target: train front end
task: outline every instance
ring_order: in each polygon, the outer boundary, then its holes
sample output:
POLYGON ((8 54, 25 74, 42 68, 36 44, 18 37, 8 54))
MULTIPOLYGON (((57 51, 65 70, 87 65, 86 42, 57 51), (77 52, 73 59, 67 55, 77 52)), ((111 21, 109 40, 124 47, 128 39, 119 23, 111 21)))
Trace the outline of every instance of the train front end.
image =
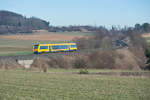
POLYGON ((37 44, 33 46, 33 53, 38 54, 39 48, 38 50, 39 46, 38 44, 37 44))

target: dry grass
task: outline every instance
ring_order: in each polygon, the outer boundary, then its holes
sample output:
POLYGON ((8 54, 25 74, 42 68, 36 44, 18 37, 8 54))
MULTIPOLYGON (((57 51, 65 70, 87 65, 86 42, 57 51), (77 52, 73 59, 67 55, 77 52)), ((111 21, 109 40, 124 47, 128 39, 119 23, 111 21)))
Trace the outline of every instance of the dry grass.
MULTIPOLYGON (((141 70, 140 64, 139 63, 140 59, 128 49, 127 48, 125 49, 120 49, 113 52, 113 54, 109 54, 105 52, 102 51, 89 53, 90 54, 83 54, 71 56, 66 55, 62 56, 56 56, 46 59, 45 58, 43 62, 43 59, 35 60, 35 63, 38 69, 40 67, 40 63, 41 64, 48 66, 50 68, 67 68, 65 69, 74 68, 89 68, 106 69, 115 69, 132 70, 137 70, 135 71, 141 70)), ((33 67, 35 67, 34 65, 33 67)))
POLYGON ((76 38, 78 38, 85 37, 86 33, 74 33, 76 32, 68 33, 70 32, 55 33, 49 32, 45 30, 37 30, 39 31, 34 31, 34 33, 32 34, 24 34, 20 35, 22 34, 8 35, 0 35, 0 56, 3 55, 1 56, 14 55, 18 55, 31 54, 32 52, 32 47, 35 43, 39 42, 42 43, 59 42, 71 41, 75 39, 76 38))
POLYGON ((141 34, 143 35, 141 36, 145 38, 150 37, 150 33, 144 33, 146 34, 141 34))
POLYGON ((37 34, 23 35, 18 34, 16 35, 2 35, 0 38, 5 39, 10 39, 25 40, 41 40, 39 41, 44 40, 54 40, 59 41, 70 40, 74 40, 72 39, 83 37, 81 36, 77 36, 62 34, 37 34))
POLYGON ((72 40, 76 38, 80 38, 85 36, 81 35, 72 35, 71 33, 69 34, 58 33, 48 32, 44 30, 41 30, 37 31, 32 34, 23 34, 9 35, 2 35, 1 34, 0 39, 9 39, 24 40, 40 40, 38 41, 46 40, 44 41, 50 40, 61 41, 68 40, 72 40))
POLYGON ((116 67, 117 65, 119 69, 126 69, 130 70, 128 69, 133 70, 140 70, 140 66, 138 65, 137 58, 134 54, 127 49, 119 49, 118 51, 117 49, 118 56, 121 55, 119 56, 123 56, 121 57, 116 57, 116 62, 115 60, 116 63, 116 67))

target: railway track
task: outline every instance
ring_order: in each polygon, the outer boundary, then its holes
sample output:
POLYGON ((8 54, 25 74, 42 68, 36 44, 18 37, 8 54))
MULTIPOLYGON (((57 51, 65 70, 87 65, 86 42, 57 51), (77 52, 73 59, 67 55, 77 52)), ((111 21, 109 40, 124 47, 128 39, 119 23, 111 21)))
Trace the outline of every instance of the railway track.
POLYGON ((81 50, 70 52, 63 52, 49 53, 35 54, 25 55, 11 56, 0 56, 0 61, 1 59, 16 60, 29 60, 37 58, 45 57, 46 58, 50 58, 56 56, 60 56, 64 55, 71 56, 77 56, 81 54, 89 54, 87 53, 98 51, 103 49, 99 48, 97 49, 90 49, 86 50, 88 49, 82 50, 81 50))

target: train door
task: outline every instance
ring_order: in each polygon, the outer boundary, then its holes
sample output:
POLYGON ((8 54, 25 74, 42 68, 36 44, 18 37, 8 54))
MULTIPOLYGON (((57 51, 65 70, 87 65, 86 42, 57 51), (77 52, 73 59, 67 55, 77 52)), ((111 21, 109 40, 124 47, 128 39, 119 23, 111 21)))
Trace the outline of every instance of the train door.
POLYGON ((49 52, 52 52, 52 46, 49 45, 49 52))

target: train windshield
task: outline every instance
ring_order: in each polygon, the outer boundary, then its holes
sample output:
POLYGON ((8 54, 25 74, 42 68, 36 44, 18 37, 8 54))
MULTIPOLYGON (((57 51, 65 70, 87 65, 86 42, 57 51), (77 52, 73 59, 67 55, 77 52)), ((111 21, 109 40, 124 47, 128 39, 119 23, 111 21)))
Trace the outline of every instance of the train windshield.
POLYGON ((38 49, 38 46, 40 45, 34 45, 34 49, 38 49))

